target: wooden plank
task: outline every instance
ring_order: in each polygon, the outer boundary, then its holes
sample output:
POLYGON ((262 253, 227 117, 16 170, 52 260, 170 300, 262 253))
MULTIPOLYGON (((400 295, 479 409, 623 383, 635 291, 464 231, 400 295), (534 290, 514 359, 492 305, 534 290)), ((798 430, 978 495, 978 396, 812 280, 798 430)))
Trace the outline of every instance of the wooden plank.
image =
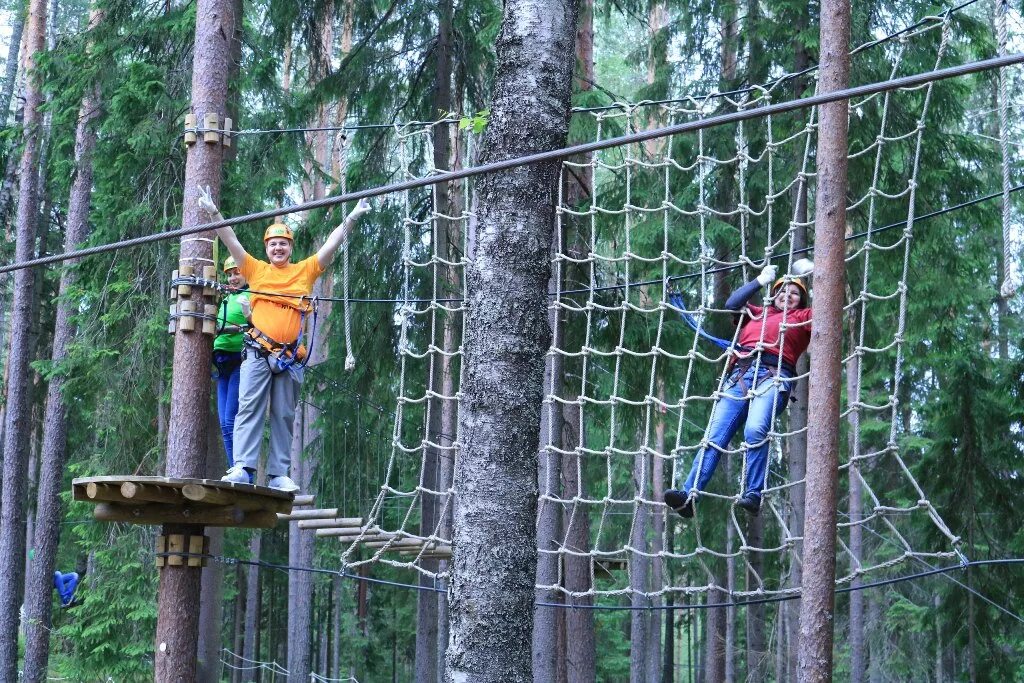
POLYGON ((293 507, 306 507, 311 506, 314 502, 315 496, 312 494, 302 494, 294 496, 293 507))
POLYGON ((78 478, 72 481, 73 486, 84 485, 91 482, 102 483, 113 483, 119 486, 126 481, 141 483, 149 483, 177 488, 181 488, 187 484, 200 484, 216 488, 248 492, 291 502, 294 498, 294 494, 262 486, 229 482, 212 479, 187 479, 156 476, 107 475, 101 476, 78 478))
POLYGON ((359 528, 363 526, 363 518, 334 518, 332 519, 319 519, 298 521, 298 528, 303 529, 349 528, 359 528))
POLYGON ((208 544, 208 537, 201 535, 190 535, 188 541, 188 553, 195 556, 187 558, 187 566, 192 567, 202 567, 205 563, 205 558, 197 556, 205 554, 208 544))
POLYGON ((283 514, 279 515, 279 519, 283 521, 289 521, 336 518, 338 515, 338 508, 329 508, 327 509, 307 509, 295 510, 288 514, 283 514))
MULTIPOLYGON (((183 501, 179 489, 151 484, 127 481, 120 485, 120 494, 125 500, 137 503, 141 502, 181 504, 183 501)), ((97 484, 88 484, 92 486, 97 484)))
POLYGON ((216 526, 246 526, 246 513, 235 506, 211 507, 203 507, 191 505, 143 504, 129 505, 103 502, 94 507, 94 515, 97 520, 111 522, 126 522, 138 524, 186 524, 216 526))

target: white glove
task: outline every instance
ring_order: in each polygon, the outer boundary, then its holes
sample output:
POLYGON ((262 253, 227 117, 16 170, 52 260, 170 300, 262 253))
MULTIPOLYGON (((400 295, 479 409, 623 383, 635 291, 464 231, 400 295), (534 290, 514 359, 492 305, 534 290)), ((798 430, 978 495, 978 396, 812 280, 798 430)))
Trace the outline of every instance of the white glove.
POLYGON ((199 196, 197 203, 199 208, 211 217, 215 216, 215 215, 220 212, 213 200, 209 185, 204 188, 200 185, 199 189, 199 196))
POLYGON ((349 214, 346 219, 346 221, 354 222, 364 214, 372 211, 372 207, 367 199, 364 198, 359 201, 355 207, 349 214))
POLYGON ((803 276, 813 271, 814 265, 813 261, 806 258, 802 258, 793 262, 791 269, 793 275, 799 276, 803 276))
POLYGON ((236 300, 239 305, 245 318, 247 319, 251 317, 251 304, 248 296, 241 296, 236 300))
POLYGON ((769 264, 764 267, 756 279, 761 286, 767 286, 775 280, 778 268, 776 265, 769 264))

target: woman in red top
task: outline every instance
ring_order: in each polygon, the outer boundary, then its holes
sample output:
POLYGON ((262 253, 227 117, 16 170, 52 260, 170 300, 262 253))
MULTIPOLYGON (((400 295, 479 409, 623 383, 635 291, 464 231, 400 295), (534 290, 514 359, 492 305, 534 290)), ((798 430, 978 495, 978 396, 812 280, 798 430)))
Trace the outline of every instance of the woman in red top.
MULTIPOLYGON (((806 350, 810 342, 812 313, 807 287, 800 278, 779 278, 771 287, 772 300, 768 308, 747 303, 763 287, 775 279, 777 267, 769 264, 759 276, 734 292, 725 304, 728 309, 742 313, 741 326, 729 373, 719 400, 715 404, 706 436, 707 445, 697 453, 683 490, 670 489, 664 494, 665 502, 685 518, 693 515, 693 501, 707 485, 723 452, 740 426, 744 424, 744 439, 742 447, 746 452, 742 494, 735 504, 755 515, 759 512, 766 475, 769 436, 774 418, 782 413, 789 398, 797 360, 806 350)), ((801 259, 793 264, 793 271, 801 275, 808 273, 814 266, 809 260, 801 259)))

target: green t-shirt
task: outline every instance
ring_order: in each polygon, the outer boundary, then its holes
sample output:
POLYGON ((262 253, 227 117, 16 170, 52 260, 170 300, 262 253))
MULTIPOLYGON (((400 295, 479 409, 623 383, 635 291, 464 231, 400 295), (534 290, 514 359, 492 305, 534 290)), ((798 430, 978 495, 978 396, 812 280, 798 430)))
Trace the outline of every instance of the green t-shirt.
MULTIPOLYGON (((218 332, 227 325, 234 325, 243 326, 248 324, 239 301, 240 297, 248 297, 248 292, 243 290, 229 295, 223 299, 218 310, 217 323, 218 332)), ((243 332, 219 332, 215 338, 213 347, 214 351, 231 352, 241 352, 243 345, 243 332)))

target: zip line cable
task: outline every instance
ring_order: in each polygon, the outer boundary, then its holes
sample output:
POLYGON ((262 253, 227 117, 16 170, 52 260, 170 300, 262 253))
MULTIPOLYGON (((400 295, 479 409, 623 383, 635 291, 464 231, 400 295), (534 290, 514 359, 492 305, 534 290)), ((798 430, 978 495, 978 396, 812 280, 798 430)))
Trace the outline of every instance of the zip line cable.
MULTIPOLYGON (((1003 196, 1003 190, 995 192, 915 217, 915 224, 989 201, 1003 196)), ((561 292, 561 296, 585 294, 631 288, 640 286, 662 284, 661 278, 617 284, 567 290, 561 292)), ((421 299, 387 298, 361 298, 349 297, 348 302, 353 303, 422 304, 436 301, 440 303, 458 303, 463 301, 462 297, 452 298, 421 299)), ((254 290, 245 290, 253 294, 285 298, 306 299, 316 299, 320 301, 343 302, 344 297, 294 295, 254 290)), ((874 235, 892 230, 906 225, 907 221, 903 220, 872 229, 869 234, 874 235)), ((706 269, 705 273, 710 274, 733 271, 742 268, 743 263, 706 269)), ((673 282, 700 278, 702 273, 698 272, 669 276, 667 282, 673 282)), ((195 283, 223 290, 227 289, 223 284, 207 281, 197 281, 179 278, 182 283, 195 283)), ((844 237, 845 242, 854 241, 868 236, 870 231, 863 231, 844 237)), ((791 250, 794 256, 808 254, 814 251, 814 246, 791 250)), ((1008 192, 1012 194, 1024 190, 1024 183, 1009 188, 1008 192)), ((789 251, 772 258, 783 260, 789 257, 789 251)), ((549 292, 548 297, 554 297, 557 293, 549 292)), ((0 273, 7 271, 0 269, 0 273)))
POLYGON ((1010 66, 1024 62, 1024 53, 1016 53, 936 70, 769 105, 722 114, 706 118, 606 139, 493 162, 476 166, 315 200, 290 206, 257 212, 200 225, 187 227, 0 266, 0 274, 213 230, 218 228, 275 218, 282 215, 303 212, 422 187, 508 170, 526 165, 550 162, 634 143, 694 132, 709 128, 813 107, 829 103, 900 89, 913 88, 937 81, 1010 66))

